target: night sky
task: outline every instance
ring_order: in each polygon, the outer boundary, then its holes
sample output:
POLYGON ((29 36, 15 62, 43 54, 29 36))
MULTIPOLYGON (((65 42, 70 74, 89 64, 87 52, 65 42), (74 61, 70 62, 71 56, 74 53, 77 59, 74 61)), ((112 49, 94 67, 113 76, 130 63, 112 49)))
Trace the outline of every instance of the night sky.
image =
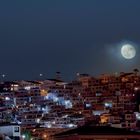
POLYGON ((7 75, 6 79, 10 80, 15 79, 34 79, 38 78, 40 73, 44 73, 44 77, 51 78, 55 77, 55 72, 60 70, 64 79, 71 80, 77 72, 84 73, 88 73, 94 76, 105 73, 112 73, 124 71, 131 71, 135 68, 140 69, 140 0, 5 0, 1 0, 0 4, 0 74, 5 74, 7 75), (131 60, 125 60, 120 54, 120 48, 123 43, 131 43, 137 48, 137 54, 135 58, 131 60))

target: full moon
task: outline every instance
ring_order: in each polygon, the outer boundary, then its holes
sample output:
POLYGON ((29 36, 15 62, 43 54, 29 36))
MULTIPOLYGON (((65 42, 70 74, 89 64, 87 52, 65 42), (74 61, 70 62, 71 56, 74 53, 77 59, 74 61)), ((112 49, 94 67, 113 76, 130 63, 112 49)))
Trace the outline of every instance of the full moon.
POLYGON ((121 53, 124 58, 127 59, 133 59, 136 55, 136 51, 135 47, 130 44, 124 44, 121 49, 121 53))

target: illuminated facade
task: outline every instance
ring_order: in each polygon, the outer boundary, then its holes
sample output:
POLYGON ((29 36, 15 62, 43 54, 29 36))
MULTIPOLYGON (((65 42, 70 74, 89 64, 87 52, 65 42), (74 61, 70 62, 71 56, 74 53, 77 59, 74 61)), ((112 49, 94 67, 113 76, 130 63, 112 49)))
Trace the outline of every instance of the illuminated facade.
POLYGON ((69 83, 55 79, 51 79, 39 81, 20 81, 4 83, 0 85, 0 98, 0 122, 15 122, 19 124, 23 129, 32 129, 38 127, 49 129, 69 129, 78 127, 88 123, 93 122, 98 125, 110 125, 114 127, 127 128, 131 128, 135 129, 140 119, 138 107, 140 103, 137 100, 138 95, 140 88, 140 75, 133 73, 119 73, 121 74, 109 75, 102 75, 98 78, 95 78, 89 75, 85 74, 79 74, 76 80, 69 83))

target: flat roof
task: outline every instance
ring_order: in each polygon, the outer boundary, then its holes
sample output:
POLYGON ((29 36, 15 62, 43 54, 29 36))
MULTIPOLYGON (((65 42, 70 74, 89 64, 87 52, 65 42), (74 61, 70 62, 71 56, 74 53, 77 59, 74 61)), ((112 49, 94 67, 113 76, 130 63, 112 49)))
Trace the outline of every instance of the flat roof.
POLYGON ((0 127, 3 126, 19 126, 19 124, 15 123, 0 123, 0 127))

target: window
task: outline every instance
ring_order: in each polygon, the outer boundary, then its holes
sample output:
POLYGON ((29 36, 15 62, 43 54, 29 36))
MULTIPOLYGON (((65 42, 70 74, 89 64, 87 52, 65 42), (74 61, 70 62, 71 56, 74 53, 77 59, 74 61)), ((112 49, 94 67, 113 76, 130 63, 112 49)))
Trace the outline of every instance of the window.
POLYGON ((19 132, 19 127, 14 127, 14 132, 19 132))

